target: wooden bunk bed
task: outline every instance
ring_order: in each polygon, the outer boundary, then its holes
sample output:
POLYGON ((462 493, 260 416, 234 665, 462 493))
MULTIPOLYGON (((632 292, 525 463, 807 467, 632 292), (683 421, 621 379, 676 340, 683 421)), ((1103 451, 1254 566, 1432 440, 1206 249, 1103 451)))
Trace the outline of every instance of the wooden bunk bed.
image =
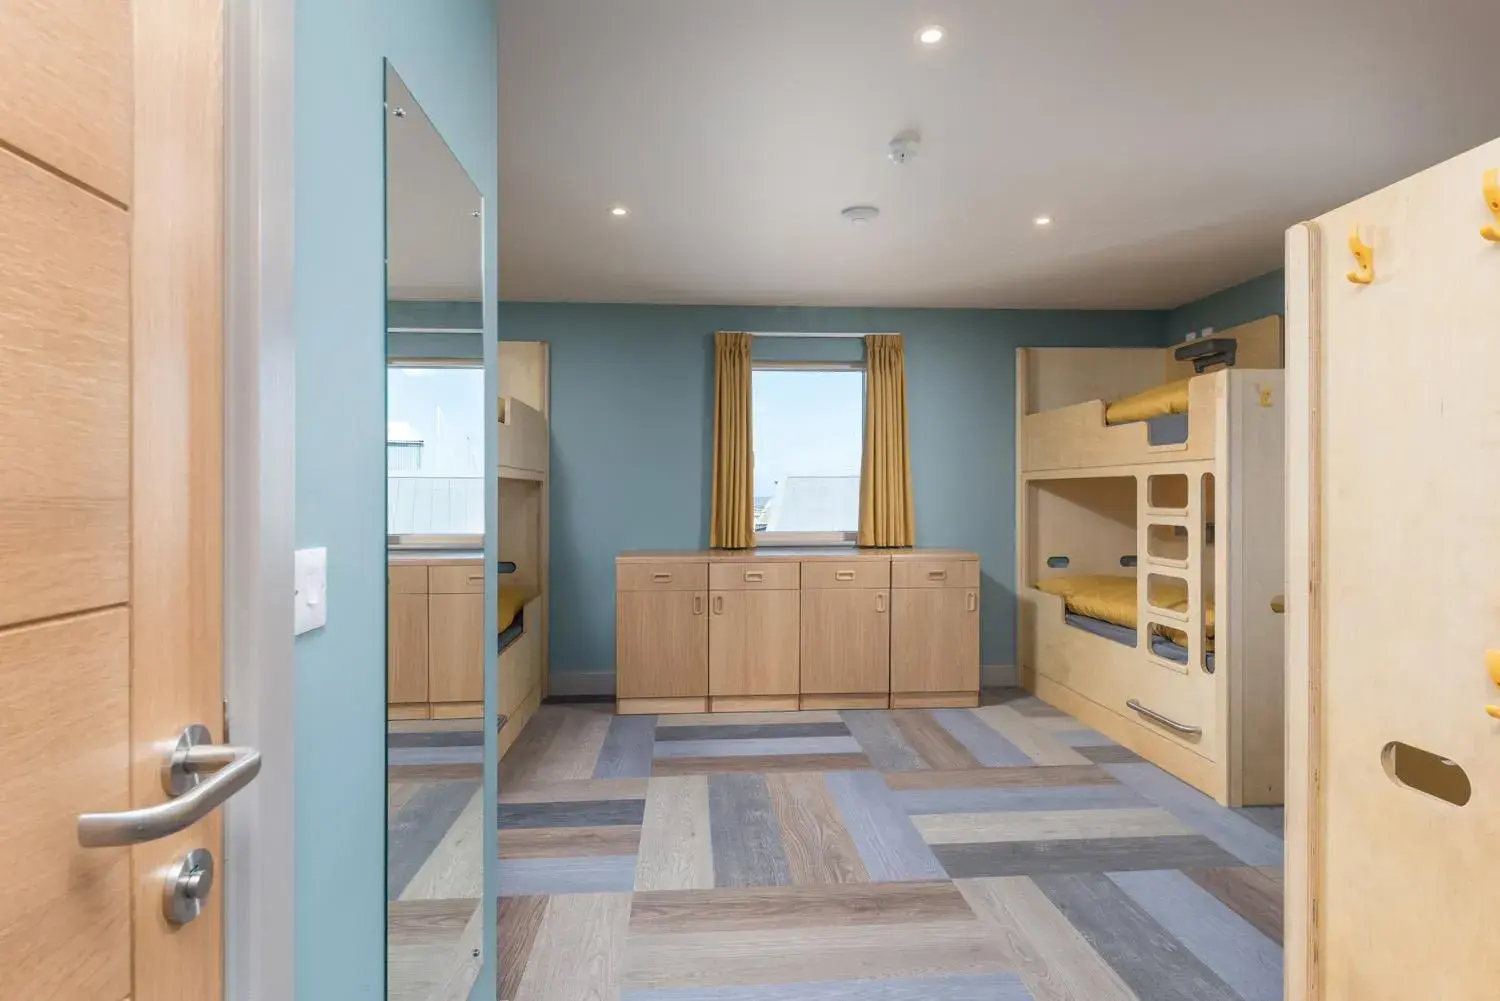
POLYGON ((1168 349, 1021 349, 1017 359, 1017 525, 1018 663, 1024 687, 1227 805, 1280 804, 1283 790, 1283 623, 1272 602, 1283 594, 1283 413, 1280 318, 1273 317, 1168 349))
POLYGON ((541 342, 501 342, 498 353, 500 389, 498 439, 498 562, 497 637, 500 728, 499 752, 503 757, 545 697, 547 670, 548 547, 548 481, 550 438, 548 415, 548 346, 541 342))

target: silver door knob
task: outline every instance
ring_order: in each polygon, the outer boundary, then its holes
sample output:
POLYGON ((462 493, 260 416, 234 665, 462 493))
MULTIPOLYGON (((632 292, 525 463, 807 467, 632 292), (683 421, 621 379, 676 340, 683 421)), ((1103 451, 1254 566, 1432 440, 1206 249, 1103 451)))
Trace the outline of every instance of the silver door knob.
POLYGON ((165 876, 163 890, 163 908, 166 919, 172 924, 181 925, 190 922, 200 914, 213 887, 214 881, 214 861, 211 851, 199 848, 189 852, 170 867, 165 876))

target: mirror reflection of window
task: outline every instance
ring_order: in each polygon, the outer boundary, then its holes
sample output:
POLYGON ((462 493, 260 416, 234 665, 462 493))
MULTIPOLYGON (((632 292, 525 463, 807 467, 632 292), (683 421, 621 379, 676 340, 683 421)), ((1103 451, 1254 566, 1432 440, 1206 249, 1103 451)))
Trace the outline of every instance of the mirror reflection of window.
POLYGON ((484 370, 480 367, 393 362, 388 366, 387 441, 388 535, 401 537, 408 543, 426 539, 473 535, 481 545, 485 526, 484 427, 484 370))

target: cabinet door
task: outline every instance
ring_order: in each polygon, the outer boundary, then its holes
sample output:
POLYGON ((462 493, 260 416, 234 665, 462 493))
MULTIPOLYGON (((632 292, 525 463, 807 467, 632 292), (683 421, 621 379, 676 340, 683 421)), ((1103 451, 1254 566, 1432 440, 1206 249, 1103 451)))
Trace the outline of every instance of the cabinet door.
POLYGON ((428 675, 429 633, 428 596, 423 594, 392 593, 389 598, 388 617, 388 704, 427 703, 429 690, 428 675))
POLYGON ((664 590, 660 591, 620 591, 617 598, 617 689, 619 698, 706 697, 708 690, 708 624, 706 591, 664 590))
POLYGON ((711 591, 709 626, 709 694, 718 696, 797 695, 799 683, 799 592, 794 590, 757 591, 753 590, 711 591))
POLYGON ((890 616, 888 611, 889 591, 885 589, 850 589, 831 588, 801 591, 801 631, 800 690, 806 694, 851 694, 884 693, 890 691, 890 616))
POLYGON ((431 702, 482 702, 484 697, 483 674, 483 641, 484 599, 483 594, 434 594, 429 596, 429 696, 431 702))
POLYGON ((943 587, 917 587, 892 590, 891 653, 892 691, 900 693, 943 692, 977 692, 980 688, 978 589, 943 587))

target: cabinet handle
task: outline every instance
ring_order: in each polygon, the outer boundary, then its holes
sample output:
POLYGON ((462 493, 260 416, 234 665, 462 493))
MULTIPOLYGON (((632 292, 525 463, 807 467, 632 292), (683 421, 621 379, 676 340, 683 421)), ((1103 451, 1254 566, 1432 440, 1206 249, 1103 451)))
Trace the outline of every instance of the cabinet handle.
POLYGON ((886 610, 886 596, 884 592, 877 592, 875 598, 875 605, 877 613, 884 613, 886 610))
POLYGON ((695 594, 693 600, 693 615, 702 615, 703 600, 702 596, 695 594))
POLYGON ((928 578, 932 580, 945 580, 947 577, 947 570, 932 570, 928 572, 928 578))
POLYGON ((471 574, 467 576, 467 581, 470 583, 477 583, 482 584, 485 580, 485 575, 481 573, 479 574, 471 574))
POLYGON ((967 593, 967 605, 968 611, 973 612, 977 611, 977 594, 971 591, 967 593))
POLYGON ((842 581, 853 581, 855 578, 855 571, 849 570, 840 570, 835 572, 835 579, 842 581))
POLYGON ((761 571, 746 571, 744 574, 744 580, 748 582, 760 582, 764 580, 764 573, 761 571))
POLYGON ((653 573, 652 581, 659 582, 670 582, 672 579, 672 574, 665 572, 653 573))
POLYGON ((723 609, 724 599, 722 595, 715 595, 714 600, 713 613, 716 615, 723 615, 723 609))

